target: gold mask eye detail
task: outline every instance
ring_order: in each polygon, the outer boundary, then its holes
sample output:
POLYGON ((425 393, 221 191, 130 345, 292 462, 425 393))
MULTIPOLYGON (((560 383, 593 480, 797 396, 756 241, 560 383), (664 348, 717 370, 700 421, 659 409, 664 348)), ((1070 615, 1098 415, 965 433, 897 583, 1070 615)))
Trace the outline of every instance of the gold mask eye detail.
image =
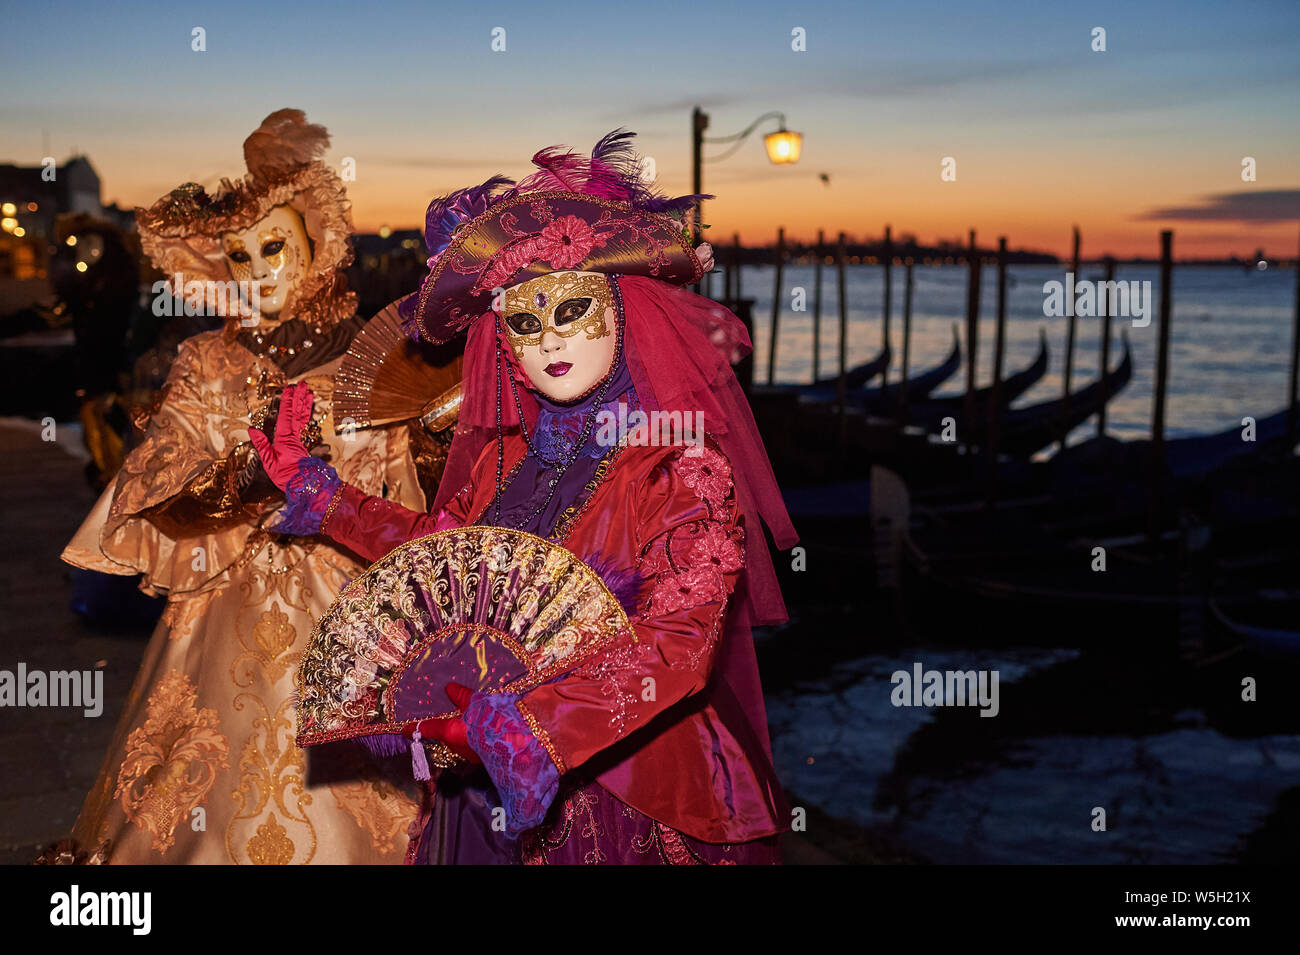
POLYGON ((524 336, 530 336, 538 334, 542 329, 541 320, 534 314, 527 312, 520 312, 508 316, 505 320, 510 331, 517 335, 524 336))
POLYGON ((606 325, 605 316, 608 310, 614 308, 614 299, 605 275, 590 273, 550 273, 508 289, 504 299, 503 320, 506 336, 517 357, 521 359, 524 348, 539 346, 547 330, 566 339, 585 331, 587 340, 595 340, 611 334, 611 329, 606 325))
POLYGON ((557 327, 566 325, 584 316, 590 308, 593 300, 589 298, 575 298, 564 301, 555 310, 553 320, 557 327))
POLYGON ((225 242, 225 255, 228 261, 230 272, 235 281, 247 281, 251 279, 252 271, 252 260, 242 240, 232 237, 225 242))
POLYGON ((262 257, 272 269, 278 271, 284 268, 289 260, 288 235, 278 226, 266 231, 261 232, 258 237, 262 257))

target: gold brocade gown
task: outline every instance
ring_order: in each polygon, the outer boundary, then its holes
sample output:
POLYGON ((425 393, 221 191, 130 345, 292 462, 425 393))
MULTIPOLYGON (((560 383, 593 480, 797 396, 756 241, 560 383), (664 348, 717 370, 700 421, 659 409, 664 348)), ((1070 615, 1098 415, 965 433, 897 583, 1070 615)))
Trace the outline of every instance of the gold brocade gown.
POLYGON ((108 754, 76 824, 73 839, 80 852, 106 854, 110 863, 216 864, 401 863, 419 804, 408 770, 386 776, 358 746, 306 751, 295 747, 294 681, 297 663, 315 622, 348 580, 365 566, 322 538, 291 539, 264 532, 284 499, 277 494, 259 503, 241 500, 236 477, 249 464, 248 418, 285 384, 305 379, 315 394, 315 416, 340 479, 413 508, 425 508, 406 425, 336 434, 330 410, 337 359, 289 380, 272 361, 252 354, 225 331, 196 335, 183 344, 148 430, 62 556, 73 565, 113 574, 144 574, 142 589, 169 599, 147 649, 108 754))

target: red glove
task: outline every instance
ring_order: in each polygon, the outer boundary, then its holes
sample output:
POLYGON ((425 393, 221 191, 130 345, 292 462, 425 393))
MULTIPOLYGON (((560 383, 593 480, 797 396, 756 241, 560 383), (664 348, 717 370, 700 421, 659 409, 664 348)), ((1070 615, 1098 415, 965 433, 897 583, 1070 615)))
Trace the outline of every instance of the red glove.
POLYGON ((310 455, 304 445, 301 433, 311 419, 314 396, 307 384, 301 382, 289 386, 282 392, 273 441, 268 439, 260 429, 249 428, 249 438, 272 482, 283 491, 289 481, 297 472, 298 461, 310 455))
POLYGON ((468 742, 466 725, 462 717, 472 698, 473 690, 453 682, 445 688, 448 696, 462 715, 449 719, 443 718, 420 721, 415 728, 404 733, 410 739, 417 728, 423 740, 438 740, 446 744, 452 752, 473 764, 481 764, 481 760, 468 742))

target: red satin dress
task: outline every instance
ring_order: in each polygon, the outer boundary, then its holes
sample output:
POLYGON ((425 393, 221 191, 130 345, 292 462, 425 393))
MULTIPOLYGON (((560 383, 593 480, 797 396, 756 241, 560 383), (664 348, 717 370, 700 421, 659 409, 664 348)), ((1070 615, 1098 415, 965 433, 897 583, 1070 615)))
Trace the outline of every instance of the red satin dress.
MULTIPOLYGON (((636 637, 597 652, 565 676, 524 693, 515 705, 565 778, 547 822, 519 840, 523 862, 779 863, 776 835, 787 828, 790 813, 774 772, 752 639, 733 594, 743 566, 745 521, 737 506, 729 462, 711 441, 700 447, 619 447, 602 463, 585 496, 565 511, 551 537, 601 572, 634 573, 641 586, 635 611, 628 615, 636 637)), ((378 559, 400 544, 444 528, 485 521, 496 474, 496 443, 481 453, 468 484, 437 514, 421 514, 346 486, 321 531, 368 560, 378 559)), ((523 439, 515 432, 504 439, 505 474, 513 474, 527 452, 523 439)))

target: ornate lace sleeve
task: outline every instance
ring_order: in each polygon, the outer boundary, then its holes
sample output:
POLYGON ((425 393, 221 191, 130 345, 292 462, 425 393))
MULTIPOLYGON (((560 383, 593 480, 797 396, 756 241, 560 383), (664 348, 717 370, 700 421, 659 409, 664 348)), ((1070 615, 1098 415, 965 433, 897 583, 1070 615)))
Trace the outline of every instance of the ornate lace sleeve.
POLYGON ((513 838, 541 824, 558 790, 559 770, 531 731, 515 705, 518 696, 506 694, 476 694, 464 714, 469 743, 482 760, 502 799, 506 812, 506 835, 513 838))
POLYGON ((280 513, 280 519, 275 529, 278 533, 306 536, 318 534, 331 503, 343 485, 333 467, 319 458, 307 456, 298 461, 297 474, 290 478, 285 489, 286 504, 280 513))
POLYGON ((142 516, 166 535, 177 540, 203 531, 248 521, 256 510, 256 505, 278 496, 278 489, 261 475, 261 468, 250 443, 242 442, 234 447, 228 455, 215 460, 191 479, 171 497, 142 511, 142 516))
POLYGON ((469 523, 475 483, 485 480, 490 488, 492 479, 489 468, 495 466, 495 445, 489 445, 479 457, 474 476, 443 508, 433 513, 417 512, 380 497, 370 496, 347 484, 343 485, 321 529, 322 533, 369 561, 377 560, 405 542, 445 529, 463 526, 469 523))
POLYGON ((251 512, 245 509, 241 477, 253 457, 250 445, 216 449, 202 425, 210 411, 208 394, 200 387, 208 372, 195 342, 184 342, 172 366, 159 403, 139 444, 127 457, 119 473, 105 530, 109 535, 133 518, 142 517, 165 535, 178 539, 249 521, 251 512))

